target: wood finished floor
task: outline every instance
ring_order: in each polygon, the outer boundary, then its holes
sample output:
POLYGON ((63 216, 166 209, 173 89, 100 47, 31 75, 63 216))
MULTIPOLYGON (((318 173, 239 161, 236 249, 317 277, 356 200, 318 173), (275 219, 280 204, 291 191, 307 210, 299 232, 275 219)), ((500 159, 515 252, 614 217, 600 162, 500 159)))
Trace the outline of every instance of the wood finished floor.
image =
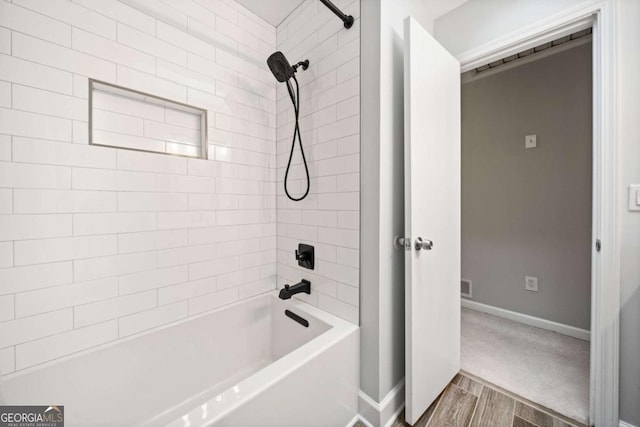
MULTIPOLYGON (((457 375, 436 400, 412 427, 587 427, 582 424, 567 418, 527 401, 477 378, 473 378, 464 372, 457 375)), ((404 421, 404 410, 391 427, 406 427, 410 425, 404 421)), ((367 427, 362 422, 358 422, 352 427, 367 427)))

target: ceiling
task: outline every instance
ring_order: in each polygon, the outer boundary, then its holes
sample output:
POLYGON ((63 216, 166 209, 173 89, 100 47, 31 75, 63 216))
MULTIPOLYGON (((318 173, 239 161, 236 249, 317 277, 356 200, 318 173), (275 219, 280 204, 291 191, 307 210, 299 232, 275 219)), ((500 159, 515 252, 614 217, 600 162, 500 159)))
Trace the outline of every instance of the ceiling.
POLYGON ((293 11, 300 5, 302 4, 304 0, 236 0, 237 2, 245 7, 272 25, 277 26, 293 11))

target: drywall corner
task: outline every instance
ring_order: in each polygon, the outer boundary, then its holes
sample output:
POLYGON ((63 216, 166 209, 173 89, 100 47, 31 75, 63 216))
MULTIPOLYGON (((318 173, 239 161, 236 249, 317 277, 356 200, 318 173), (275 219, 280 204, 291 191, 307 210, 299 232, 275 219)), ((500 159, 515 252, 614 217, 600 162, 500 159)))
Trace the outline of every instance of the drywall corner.
POLYGON ((360 307, 361 344, 360 353, 361 389, 374 399, 379 399, 379 286, 379 252, 380 158, 380 41, 381 1, 362 1, 361 6, 361 163, 360 189, 361 193, 360 220, 361 227, 360 240, 360 307))

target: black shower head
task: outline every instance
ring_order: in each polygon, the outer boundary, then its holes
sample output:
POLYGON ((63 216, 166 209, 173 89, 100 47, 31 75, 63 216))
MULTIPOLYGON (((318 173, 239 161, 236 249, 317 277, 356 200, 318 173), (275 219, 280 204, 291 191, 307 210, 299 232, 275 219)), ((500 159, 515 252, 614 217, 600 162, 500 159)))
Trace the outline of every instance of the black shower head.
POLYGON ((295 72, 282 52, 278 51, 268 57, 267 63, 271 71, 275 77, 279 82, 284 82, 293 77, 295 72))
POLYGON ((293 77, 298 67, 302 67, 303 71, 307 69, 309 65, 309 60, 302 61, 292 66, 290 64, 282 52, 278 51, 269 56, 267 63, 272 73, 279 82, 284 82, 293 77))

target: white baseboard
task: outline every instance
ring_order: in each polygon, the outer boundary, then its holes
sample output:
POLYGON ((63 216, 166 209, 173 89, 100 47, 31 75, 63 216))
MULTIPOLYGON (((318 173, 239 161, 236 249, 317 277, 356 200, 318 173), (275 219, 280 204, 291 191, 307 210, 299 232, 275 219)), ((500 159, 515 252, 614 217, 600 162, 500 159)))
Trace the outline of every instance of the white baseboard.
POLYGON ((364 424, 365 424, 366 427, 373 427, 367 420, 363 418, 358 414, 344 427, 353 427, 355 423, 359 421, 364 424))
POLYGON ((352 422, 346 427, 352 427, 355 423, 359 421, 367 427, 374 427, 370 422, 359 414, 352 420, 352 422))
POLYGON ((586 341, 590 341, 590 331, 559 323, 520 313, 480 303, 462 298, 462 307, 496 316, 543 329, 552 331, 586 341))
POLYGON ((404 409, 405 403, 404 398, 402 402, 402 403, 392 414, 388 419, 384 427, 392 427, 395 423, 402 410, 404 409))
POLYGON ((635 427, 634 425, 627 423, 621 420, 619 422, 619 427, 635 427))
POLYGON ((377 402, 361 390, 359 393, 359 416, 368 427, 387 427, 391 426, 401 411, 404 407, 404 387, 405 383, 404 378, 396 384, 380 403, 377 402))

